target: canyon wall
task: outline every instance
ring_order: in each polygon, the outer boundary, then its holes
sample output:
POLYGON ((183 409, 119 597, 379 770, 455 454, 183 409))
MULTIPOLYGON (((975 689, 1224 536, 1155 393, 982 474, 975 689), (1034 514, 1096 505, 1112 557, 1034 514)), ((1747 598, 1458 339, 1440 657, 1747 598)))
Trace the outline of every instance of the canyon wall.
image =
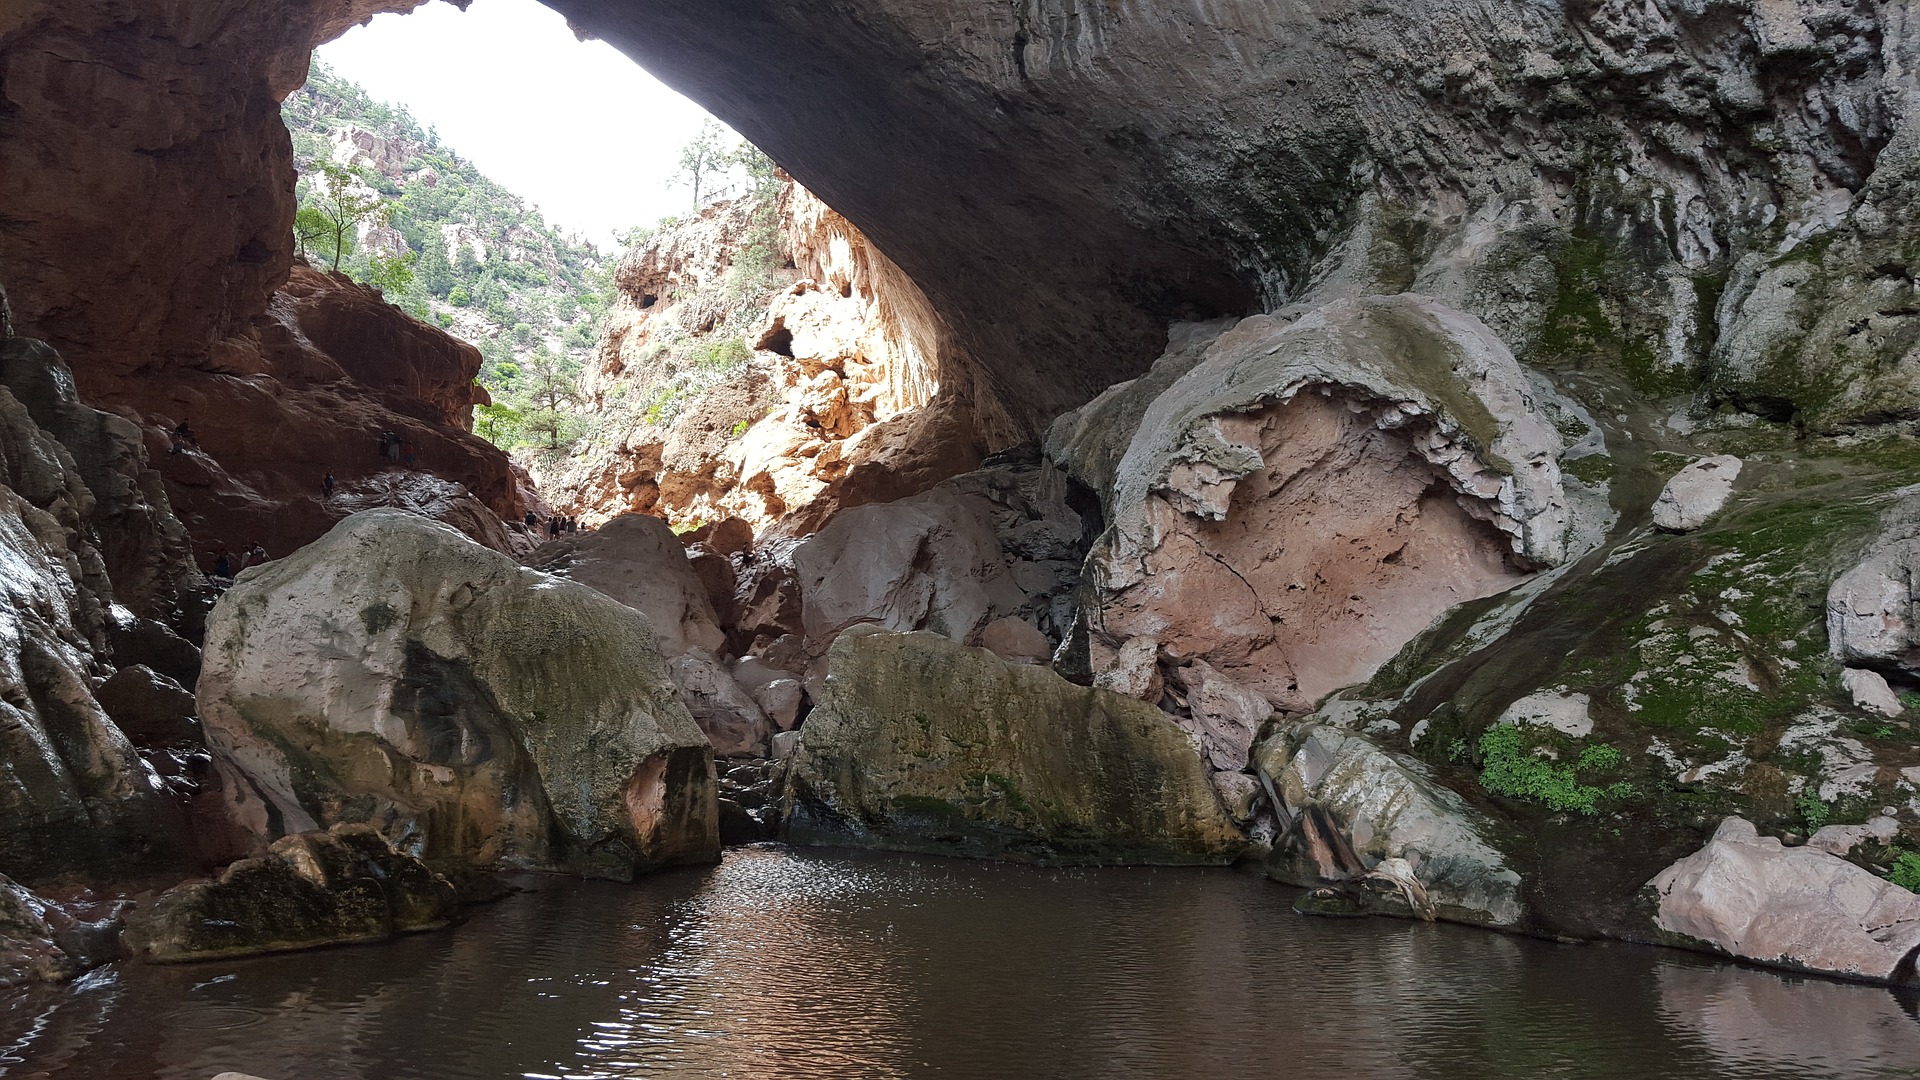
POLYGON ((319 536, 347 508, 324 505, 320 483, 329 469, 359 502, 438 506, 499 546, 509 543, 494 517, 517 520, 523 503, 505 456, 466 432, 479 359, 473 350, 385 305, 376 292, 293 265, 294 170, 278 102, 304 79, 311 49, 378 11, 408 11, 419 3, 351 1, 263 11, 248 5, 15 5, 0 20, 0 173, 9 177, 8 208, 0 227, 0 276, 9 290, 18 334, 47 341, 67 359, 82 399, 135 424, 206 569, 219 549, 240 552, 257 540, 278 556, 319 536), (415 444, 418 469, 389 470, 377 441, 388 430, 415 444), (173 430, 183 423, 194 436, 178 453, 173 430))
POLYGON ((951 330, 918 287, 851 223, 793 181, 780 176, 759 190, 706 207, 697 216, 670 225, 628 253, 615 276, 617 293, 597 360, 580 377, 591 429, 584 445, 562 462, 534 459, 535 476, 549 499, 595 525, 625 511, 654 514, 685 528, 733 516, 748 522, 763 539, 802 537, 820 529, 837 509, 909 495, 973 467, 989 449, 1019 439, 1017 427, 968 377, 972 369, 953 353, 951 330))

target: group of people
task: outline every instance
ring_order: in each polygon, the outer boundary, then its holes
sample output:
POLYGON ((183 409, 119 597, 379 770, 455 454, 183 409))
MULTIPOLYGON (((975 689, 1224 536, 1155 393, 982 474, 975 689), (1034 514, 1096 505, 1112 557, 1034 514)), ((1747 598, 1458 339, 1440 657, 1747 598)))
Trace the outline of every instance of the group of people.
POLYGON ((410 468, 414 466, 417 460, 417 449, 412 442, 390 430, 382 433, 379 438, 379 451, 382 458, 390 464, 402 465, 410 468))
POLYGON ((530 535, 538 536, 544 527, 547 537, 552 538, 565 534, 578 533, 578 519, 570 516, 554 515, 543 521, 534 511, 528 510, 523 521, 530 535))
POLYGON ((236 566, 236 558, 228 551, 224 549, 209 553, 214 555, 214 562, 209 576, 218 579, 232 579, 249 567, 266 563, 270 560, 265 548, 257 539, 239 558, 236 566))

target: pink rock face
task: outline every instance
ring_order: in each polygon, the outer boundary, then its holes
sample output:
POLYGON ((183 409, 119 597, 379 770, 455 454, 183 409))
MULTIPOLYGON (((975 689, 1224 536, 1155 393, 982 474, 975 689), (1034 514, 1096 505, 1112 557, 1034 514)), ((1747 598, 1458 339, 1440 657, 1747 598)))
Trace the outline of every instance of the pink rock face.
POLYGON ((1920 943, 1920 897, 1814 846, 1787 848, 1776 838, 1759 836, 1750 821, 1729 816, 1706 847, 1661 872, 1650 884, 1659 896, 1657 926, 1668 933, 1682 935, 1726 953, 1762 963, 1801 968, 1878 981, 1891 981, 1904 960, 1920 943))
MULTIPOLYGON (((1528 573, 1513 563, 1506 537, 1469 513, 1439 470, 1416 451, 1417 427, 1381 428, 1376 409, 1338 397, 1305 392, 1287 403, 1218 421, 1227 441, 1257 448, 1266 464, 1232 486, 1221 507, 1225 520, 1209 520, 1175 508, 1171 492, 1151 496, 1149 511, 1163 542, 1146 556, 1146 572, 1138 583, 1114 594, 1103 611, 1103 630, 1111 636, 1156 638, 1163 656, 1202 659, 1284 708, 1303 709, 1331 690, 1363 681, 1441 613, 1454 605, 1506 590, 1528 573)), ((1209 484, 1181 501, 1196 507, 1220 493, 1209 484)))

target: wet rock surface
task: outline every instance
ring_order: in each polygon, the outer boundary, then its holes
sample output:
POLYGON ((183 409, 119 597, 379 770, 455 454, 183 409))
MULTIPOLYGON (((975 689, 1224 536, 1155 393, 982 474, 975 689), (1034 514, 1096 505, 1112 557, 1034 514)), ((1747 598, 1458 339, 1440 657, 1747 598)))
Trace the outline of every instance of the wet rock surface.
POLYGON ((397 851, 370 825, 340 825, 330 830, 300 833, 277 839, 263 856, 233 863, 215 879, 185 882, 168 891, 131 919, 126 935, 132 954, 149 962, 168 963, 216 959, 385 940, 397 934, 444 928, 459 916, 458 896, 454 885, 418 859, 397 851))
MULTIPOLYGON (((1296 826, 1276 840, 1266 870, 1275 879, 1306 887, 1361 876, 1388 860, 1403 860, 1438 917, 1481 925, 1514 928, 1523 918, 1521 880, 1489 838, 1493 824, 1452 791, 1437 783, 1421 763, 1383 750, 1362 735, 1328 724, 1308 724, 1274 735, 1258 748, 1254 766, 1270 780, 1290 816, 1300 818, 1316 808, 1330 812, 1341 837, 1334 846, 1358 858, 1344 865, 1311 826, 1296 826)), ((1406 913, 1409 907, 1390 892, 1387 900, 1366 905, 1368 909, 1406 913)))
POLYGON ((860 630, 840 636, 829 655, 824 693, 805 723, 786 769, 783 836, 801 842, 1070 863, 1227 863, 1238 855, 1245 843, 1206 779, 1206 770, 1181 730, 1156 709, 1111 693, 1072 685, 1042 668, 1007 664, 985 650, 969 648, 936 634, 860 630))
POLYGON ((347 520, 320 542, 247 574, 222 599, 209 622, 206 665, 196 694, 222 770, 233 780, 232 811, 264 845, 278 836, 343 823, 368 823, 425 858, 482 867, 548 869, 622 878, 661 865, 712 859, 717 850, 708 742, 679 701, 645 617, 593 590, 530 571, 444 527, 402 511, 368 511, 347 520))

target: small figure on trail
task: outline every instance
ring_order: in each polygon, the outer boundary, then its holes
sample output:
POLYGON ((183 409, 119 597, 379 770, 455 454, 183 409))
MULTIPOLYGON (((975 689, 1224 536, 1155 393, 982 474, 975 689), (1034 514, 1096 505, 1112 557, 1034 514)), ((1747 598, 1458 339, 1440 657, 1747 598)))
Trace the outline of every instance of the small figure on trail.
POLYGON ((537 532, 540 522, 538 515, 532 510, 528 510, 525 514, 524 519, 525 526, 529 532, 537 532))
POLYGON ((330 499, 334 491, 336 484, 335 477, 331 469, 327 469, 322 481, 323 491, 323 498, 330 499))
POLYGON ((197 447, 197 438, 190 425, 189 421, 183 418, 172 430, 170 453, 177 454, 197 447))
POLYGON ((234 574, 233 560, 231 554, 224 550, 220 550, 216 556, 212 572, 212 576, 216 578, 231 578, 234 574))
POLYGON ((401 457, 403 465, 411 469, 416 464, 417 452, 415 445, 409 441, 402 441, 401 446, 401 457))
POLYGON ((265 548, 257 539, 246 553, 242 569, 252 566, 263 565, 270 560, 265 548))
POLYGON ((399 460, 401 438, 391 430, 382 433, 379 438, 380 455, 388 462, 397 464, 399 460))

